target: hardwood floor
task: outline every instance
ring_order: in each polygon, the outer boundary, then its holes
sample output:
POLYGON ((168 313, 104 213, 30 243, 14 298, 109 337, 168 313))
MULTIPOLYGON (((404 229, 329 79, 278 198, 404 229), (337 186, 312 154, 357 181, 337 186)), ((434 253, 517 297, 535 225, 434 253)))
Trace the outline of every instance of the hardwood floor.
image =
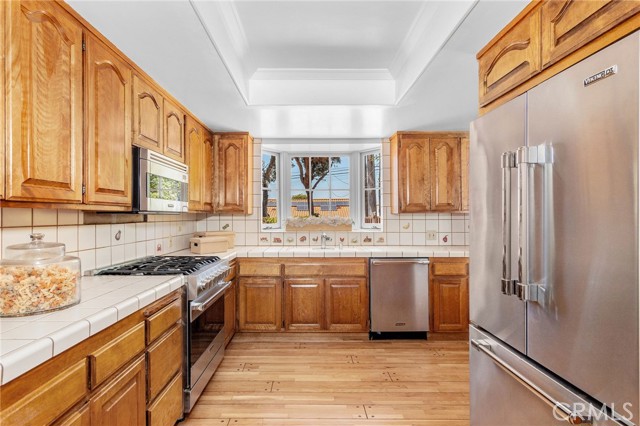
POLYGON ((198 402, 183 425, 188 426, 330 426, 469 426, 468 344, 464 341, 387 340, 369 341, 367 334, 277 333, 241 333, 236 335, 226 350, 224 359, 198 402))

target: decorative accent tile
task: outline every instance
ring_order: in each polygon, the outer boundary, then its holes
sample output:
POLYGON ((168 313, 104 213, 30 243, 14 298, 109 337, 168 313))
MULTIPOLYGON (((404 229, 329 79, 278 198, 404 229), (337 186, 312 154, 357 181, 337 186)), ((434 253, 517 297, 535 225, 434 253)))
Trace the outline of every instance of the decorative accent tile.
POLYGON ((297 245, 302 246, 309 246, 310 244, 309 232, 297 232, 296 235, 297 241, 297 245))
POLYGON ((296 233, 291 233, 284 233, 284 245, 287 246, 295 246, 296 244, 296 233))

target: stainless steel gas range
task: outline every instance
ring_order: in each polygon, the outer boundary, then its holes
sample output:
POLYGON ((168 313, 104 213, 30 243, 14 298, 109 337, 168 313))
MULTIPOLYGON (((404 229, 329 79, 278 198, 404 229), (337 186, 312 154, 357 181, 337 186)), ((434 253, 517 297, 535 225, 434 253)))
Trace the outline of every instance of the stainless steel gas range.
POLYGON ((187 294, 183 321, 185 325, 184 398, 184 411, 189 413, 222 360, 224 353, 224 293, 231 283, 224 281, 230 269, 227 261, 215 256, 151 256, 93 272, 97 275, 184 275, 187 285, 187 294))

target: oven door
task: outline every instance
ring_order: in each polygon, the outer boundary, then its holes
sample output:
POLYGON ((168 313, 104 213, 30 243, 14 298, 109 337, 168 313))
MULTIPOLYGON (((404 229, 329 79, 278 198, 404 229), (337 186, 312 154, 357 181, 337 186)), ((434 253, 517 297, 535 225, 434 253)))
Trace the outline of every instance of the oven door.
POLYGON ((226 282, 220 285, 213 287, 194 300, 189 302, 189 322, 187 335, 188 381, 187 386, 189 395, 185 410, 190 411, 222 359, 224 352, 224 294, 230 283, 226 282))

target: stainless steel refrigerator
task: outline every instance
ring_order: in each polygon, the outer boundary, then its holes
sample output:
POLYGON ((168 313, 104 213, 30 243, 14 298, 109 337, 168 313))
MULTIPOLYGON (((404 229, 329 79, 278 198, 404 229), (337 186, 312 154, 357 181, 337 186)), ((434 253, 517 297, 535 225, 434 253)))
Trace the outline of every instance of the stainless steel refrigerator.
POLYGON ((470 249, 470 325, 471 426, 527 425, 540 426, 587 423, 597 425, 640 424, 639 377, 639 172, 640 34, 634 33, 535 87, 529 91, 472 122, 470 153, 471 238, 470 249))

